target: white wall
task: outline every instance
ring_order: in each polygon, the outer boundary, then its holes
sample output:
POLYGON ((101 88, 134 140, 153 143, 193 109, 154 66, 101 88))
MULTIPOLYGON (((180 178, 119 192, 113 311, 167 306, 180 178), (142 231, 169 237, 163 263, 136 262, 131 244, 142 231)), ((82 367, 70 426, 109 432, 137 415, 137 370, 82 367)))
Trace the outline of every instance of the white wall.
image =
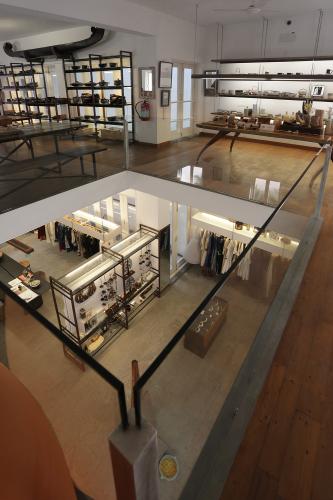
MULTIPOLYGON (((89 0, 80 0, 79 7, 77 3, 64 0, 57 0, 57 2, 46 2, 42 0, 5 0, 5 4, 10 6, 27 8, 42 13, 53 14, 71 20, 75 19, 82 24, 94 25, 138 34, 151 35, 150 38, 139 39, 124 33, 117 33, 116 37, 107 42, 104 47, 107 54, 108 48, 117 46, 117 41, 121 42, 121 48, 127 48, 135 53, 134 66, 155 66, 157 74, 159 60, 177 61, 194 63, 194 43, 195 27, 193 23, 123 0, 97 0, 93 3, 89 0)), ((169 121, 169 115, 168 110, 162 110, 159 105, 160 99, 160 90, 156 88, 156 100, 152 101, 152 120, 146 123, 137 121, 137 139, 146 142, 160 143, 170 140, 169 121)), ((204 40, 204 30, 198 27, 198 59, 201 63, 201 51, 204 40)), ((203 98, 201 93, 196 97, 200 102, 196 103, 198 112, 196 120, 202 120, 201 114, 203 98)), ((40 44, 44 35, 39 35, 36 41, 40 44)), ((97 48, 100 53, 103 49, 103 43, 97 48)), ((71 33, 77 35, 76 27, 71 33)), ((137 87, 137 78, 135 74, 135 83, 137 87)), ((50 38, 53 44, 54 39, 50 38)))

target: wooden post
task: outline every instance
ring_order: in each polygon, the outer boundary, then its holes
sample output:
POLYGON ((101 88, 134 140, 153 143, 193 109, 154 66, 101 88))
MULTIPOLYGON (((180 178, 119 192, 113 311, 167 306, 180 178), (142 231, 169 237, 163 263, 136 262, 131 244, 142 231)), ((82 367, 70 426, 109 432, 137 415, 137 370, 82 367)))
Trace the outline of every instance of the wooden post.
POLYGON ((157 430, 143 418, 141 428, 136 427, 134 423, 134 415, 131 411, 130 418, 130 426, 125 432, 121 426, 113 432, 109 439, 109 443, 114 476, 117 500, 159 500, 158 456, 157 439, 157 430))

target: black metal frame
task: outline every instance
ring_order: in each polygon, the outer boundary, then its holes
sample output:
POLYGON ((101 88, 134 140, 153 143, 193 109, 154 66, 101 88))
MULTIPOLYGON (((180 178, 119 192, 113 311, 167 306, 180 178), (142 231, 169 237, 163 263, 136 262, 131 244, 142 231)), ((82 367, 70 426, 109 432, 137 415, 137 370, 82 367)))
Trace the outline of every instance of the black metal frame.
POLYGON ((4 65, 0 66, 3 72, 0 77, 6 77, 6 86, 1 85, 1 89, 3 92, 8 91, 10 96, 10 103, 1 98, 1 104, 4 115, 5 113, 4 105, 11 105, 12 112, 15 112, 14 108, 14 104, 17 104, 19 109, 19 113, 22 123, 27 120, 31 123, 35 120, 42 121, 41 110, 40 108, 47 108, 47 119, 51 122, 51 107, 55 107, 56 111, 56 116, 58 116, 57 103, 51 105, 48 100, 47 88, 44 67, 44 63, 42 60, 39 62, 32 62, 24 63, 22 62, 12 63, 8 66, 4 65), (35 100, 35 104, 31 104, 30 97, 21 98, 19 93, 23 91, 28 92, 33 92, 33 99, 35 100), (35 75, 42 75, 43 85, 44 86, 36 87, 36 83, 35 75), (38 98, 37 91, 43 90, 45 97, 45 103, 41 103, 38 98), (37 108, 38 118, 31 115, 33 112, 32 108, 37 108), (19 78, 24 78, 24 86, 19 85, 19 78), (25 106, 25 112, 22 116, 22 105, 25 106), (12 92, 15 91, 15 98, 13 98, 12 92), (33 83, 33 87, 29 87, 29 83, 33 83), (27 77, 31 78, 30 82, 27 79, 27 77), (10 79, 14 80, 12 85, 10 79), (21 69, 21 73, 17 72, 21 69))
POLYGON ((217 292, 224 286, 229 277, 234 271, 242 260, 254 245, 259 238, 265 231, 273 219, 285 204, 288 199, 315 162, 320 154, 326 146, 326 143, 314 156, 302 173, 273 211, 255 235, 242 252, 236 259, 226 273, 223 274, 221 278, 187 320, 172 339, 168 343, 165 347, 140 377, 135 385, 133 390, 136 426, 141 427, 142 418, 141 409, 141 391, 144 386, 149 380, 168 356, 185 334, 196 318, 204 309, 217 292))
POLYGON ((133 78, 133 57, 132 52, 121 50, 118 55, 105 56, 98 54, 90 54, 85 58, 79 58, 63 59, 63 68, 65 79, 66 94, 68 102, 69 114, 69 119, 73 121, 77 121, 94 125, 94 131, 96 135, 98 130, 98 125, 104 125, 104 129, 111 125, 121 125, 122 121, 111 121, 107 119, 105 109, 122 109, 122 116, 125 120, 126 114, 126 108, 131 106, 131 120, 127 120, 131 126, 131 130, 133 141, 135 140, 134 99, 133 78), (103 87, 91 85, 92 86, 72 86, 67 76, 73 74, 76 80, 78 74, 90 73, 90 81, 93 82, 93 76, 95 72, 99 72, 101 80, 105 71, 120 71, 121 77, 121 85, 117 86, 107 86, 103 87), (103 99, 105 90, 110 90, 121 91, 120 95, 125 97, 125 88, 131 88, 131 102, 124 104, 124 100, 121 106, 114 106, 107 104, 96 103, 94 94, 96 91, 100 92, 103 99), (92 97, 92 104, 72 103, 70 91, 76 91, 76 98, 80 98, 79 90, 87 90, 91 91, 92 97), (93 120, 88 120, 81 116, 80 108, 85 108, 90 106, 93 111, 93 120), (111 60, 118 60, 120 64, 115 68, 101 68, 96 66, 96 63, 100 64, 111 60), (74 66, 81 62, 87 62, 88 68, 76 70, 68 69, 68 65, 74 66), (130 69, 130 85, 124 85, 124 69, 130 69), (102 109, 103 115, 103 119, 96 119, 97 113, 97 108, 102 109), (71 108, 76 108, 77 115, 73 116, 71 112, 71 108), (129 66, 125 65, 126 59, 129 59, 129 66))

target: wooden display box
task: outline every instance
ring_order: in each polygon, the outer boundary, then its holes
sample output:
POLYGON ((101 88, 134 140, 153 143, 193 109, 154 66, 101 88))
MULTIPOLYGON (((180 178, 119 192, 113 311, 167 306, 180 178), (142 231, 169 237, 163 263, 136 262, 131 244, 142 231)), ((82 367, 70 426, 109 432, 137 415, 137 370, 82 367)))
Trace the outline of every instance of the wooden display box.
POLYGON ((197 329, 201 321, 199 317, 188 330, 185 335, 184 342, 184 347, 203 359, 215 339, 227 317, 228 303, 220 297, 215 297, 207 307, 207 311, 212 303, 220 309, 218 316, 214 315, 212 319, 208 323, 207 327, 203 328, 198 333, 197 329))
POLYGON ((123 137, 124 137, 123 133, 123 129, 120 129, 115 127, 113 128, 101 129, 101 133, 100 131, 102 141, 103 140, 108 140, 123 141, 123 137))

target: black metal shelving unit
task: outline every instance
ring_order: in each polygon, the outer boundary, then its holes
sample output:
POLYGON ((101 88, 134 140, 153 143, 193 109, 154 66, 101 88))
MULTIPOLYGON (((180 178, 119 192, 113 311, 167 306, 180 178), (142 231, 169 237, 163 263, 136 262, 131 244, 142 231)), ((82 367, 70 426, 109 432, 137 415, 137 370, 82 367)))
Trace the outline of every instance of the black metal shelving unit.
POLYGON ((7 115, 12 114, 22 119, 22 123, 27 120, 32 124, 37 119, 40 123, 42 119, 52 120, 51 109, 55 108, 56 118, 58 117, 58 105, 64 102, 59 103, 56 99, 48 96, 44 67, 44 61, 38 62, 18 63, 10 63, 10 65, 0 65, 1 101, 2 114, 7 115))
POLYGON ((134 140, 135 136, 134 109, 133 80, 133 71, 132 52, 120 50, 119 54, 107 56, 92 54, 85 58, 63 59, 63 65, 70 120, 92 124, 94 128, 94 134, 98 135, 99 126, 108 127, 106 126, 122 125, 122 120, 126 118, 129 128, 130 139, 134 140), (113 105, 110 100, 112 95, 121 97, 121 104, 113 105), (112 78, 111 85, 99 85, 100 80, 105 82, 104 78, 112 78), (84 108, 91 109, 91 114, 84 112, 84 108), (120 80, 120 85, 112 85, 116 80, 120 80), (89 81, 82 81, 84 77, 89 77, 89 81), (74 84, 79 82, 83 85, 74 84), (114 114, 110 113, 115 110, 114 114))

